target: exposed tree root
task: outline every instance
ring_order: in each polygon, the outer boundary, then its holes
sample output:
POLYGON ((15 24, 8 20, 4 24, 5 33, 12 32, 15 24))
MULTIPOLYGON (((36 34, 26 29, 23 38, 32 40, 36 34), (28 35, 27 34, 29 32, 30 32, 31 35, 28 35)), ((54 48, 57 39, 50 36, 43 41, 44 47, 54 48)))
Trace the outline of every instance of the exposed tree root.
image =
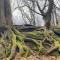
MULTIPOLYGON (((31 55, 31 54, 34 55, 36 52, 38 55, 51 55, 51 53, 53 53, 54 50, 57 49, 58 52, 60 51, 60 37, 57 36, 52 32, 52 33, 50 31, 44 31, 44 32, 41 32, 41 31, 33 31, 33 32, 28 32, 28 33, 24 34, 15 29, 14 27, 13 29, 9 30, 6 31, 4 34, 2 34, 2 37, 0 37, 0 43, 2 46, 4 50, 3 51, 4 51, 4 54, 6 54, 4 55, 7 58, 7 60, 12 60, 18 52, 20 54, 20 56, 26 57, 28 56, 31 55), (19 50, 17 51, 17 49, 19 50), (52 46, 54 46, 52 47, 52 46), (19 47, 17 48, 17 47, 19 47), (53 47, 55 47, 53 48, 53 47), (49 48, 48 47, 49 47, 49 48), (5 55, 6 55, 6 56, 5 55)), ((2 55, 3 56, 3 54, 2 55)), ((1 48, 1 47, 0 47, 1 48)), ((3 57, 2 58, 3 58, 3 57)))

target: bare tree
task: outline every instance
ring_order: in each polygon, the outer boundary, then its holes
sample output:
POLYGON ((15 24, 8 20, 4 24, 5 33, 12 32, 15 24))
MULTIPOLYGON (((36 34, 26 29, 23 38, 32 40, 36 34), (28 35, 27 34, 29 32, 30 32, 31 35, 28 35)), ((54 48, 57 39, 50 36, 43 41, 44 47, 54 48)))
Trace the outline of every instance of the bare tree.
MULTIPOLYGON (((22 16, 24 20, 26 20, 24 18, 27 18, 29 20, 30 24, 35 25, 35 13, 27 7, 25 3, 24 6, 20 7, 19 4, 20 3, 17 3, 18 5, 17 9, 18 7, 19 9, 22 13, 22 16), (29 10, 30 16, 27 14, 26 15, 26 11, 25 13, 23 7, 25 7, 25 5, 29 10)), ((35 3, 33 2, 31 2, 31 6, 32 5, 31 7, 34 11, 35 9, 35 3)), ((16 1, 18 2, 18 0, 16 1)), ((25 23, 26 23, 27 22, 25 22, 25 23)))
MULTIPOLYGON (((18 7, 22 14, 22 18, 23 17, 25 22, 26 22, 25 19, 27 18, 29 20, 30 24, 36 25, 35 24, 35 14, 41 15, 42 16, 44 21, 45 21, 45 25, 48 29, 51 25, 51 19, 53 21, 54 25, 58 24, 58 15, 57 17, 58 13, 57 15, 57 9, 60 10, 60 8, 58 8, 55 4, 54 0, 29 0, 22 0, 23 4, 23 6, 20 6, 19 2, 20 2, 20 1, 17 3, 18 5, 15 9, 15 11, 18 7), (29 9, 30 17, 25 11, 24 13, 24 9, 22 8, 27 7, 29 9), (41 5, 40 2, 42 2, 43 4, 43 1, 44 1, 44 3, 43 6, 39 6, 41 5), (36 10, 36 6, 38 8, 39 12, 37 11, 36 10), (56 20, 56 21, 55 22, 55 20, 56 20)), ((18 1, 19 0, 17 0, 17 1, 18 1)))
POLYGON ((54 1, 55 0, 46 0, 45 1, 44 7, 41 9, 40 5, 39 0, 30 0, 26 1, 28 0, 24 0, 25 3, 30 10, 38 14, 43 16, 43 18, 45 21, 45 25, 48 29, 50 27, 51 15, 53 9, 54 1), (40 11, 40 13, 31 8, 29 4, 28 5, 28 1, 29 1, 35 2, 37 6, 39 11, 40 11), (48 5, 48 8, 46 12, 44 10, 48 5), (48 1, 49 4, 47 5, 46 6, 47 1, 48 1))

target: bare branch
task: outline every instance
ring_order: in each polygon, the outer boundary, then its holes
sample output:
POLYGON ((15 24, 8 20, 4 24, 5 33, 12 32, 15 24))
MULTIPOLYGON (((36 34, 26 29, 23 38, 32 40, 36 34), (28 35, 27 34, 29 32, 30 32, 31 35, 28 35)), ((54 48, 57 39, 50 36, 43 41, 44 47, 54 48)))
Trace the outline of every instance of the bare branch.
POLYGON ((44 10, 45 9, 47 0, 45 0, 45 2, 44 6, 42 10, 44 10))
POLYGON ((26 1, 24 1, 27 7, 34 12, 40 15, 43 15, 41 14, 36 11, 32 9, 26 1))
POLYGON ((37 6, 39 10, 40 11, 42 16, 44 16, 44 14, 43 9, 42 11, 39 5, 38 1, 36 1, 37 6))

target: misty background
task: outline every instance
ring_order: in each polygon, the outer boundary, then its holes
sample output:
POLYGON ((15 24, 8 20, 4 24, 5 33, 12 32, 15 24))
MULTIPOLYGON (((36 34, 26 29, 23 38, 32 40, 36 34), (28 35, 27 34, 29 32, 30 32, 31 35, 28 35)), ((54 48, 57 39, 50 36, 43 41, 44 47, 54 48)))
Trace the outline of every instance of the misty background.
MULTIPOLYGON (((13 20, 13 23, 14 25, 23 25, 23 24, 30 24, 29 20, 28 19, 23 19, 21 12, 18 8, 16 8, 17 7, 17 0, 11 0, 12 20, 13 20), (16 8, 16 9, 15 8, 16 8), (14 9, 15 9, 15 10, 14 9), (26 22, 26 23, 25 23, 26 22)), ((44 23, 43 17, 42 16, 35 13, 35 24, 36 24, 36 26, 44 26, 45 23, 44 23)), ((60 1, 59 0, 55 0, 55 4, 57 7, 60 7, 60 3, 59 3, 60 1)), ((26 12, 29 15, 29 9, 26 7, 23 8, 25 13, 26 12)), ((42 8, 44 4, 44 0, 43 0, 39 2, 41 7, 42 8)), ((60 20, 60 15, 59 14, 60 14, 60 11, 59 10, 57 10, 57 13, 59 15, 58 20, 60 20)), ((18 0, 19 1, 19 4, 21 6, 23 5, 22 0, 18 0)), ((36 6, 35 9, 37 11, 39 12, 38 9, 36 6)))

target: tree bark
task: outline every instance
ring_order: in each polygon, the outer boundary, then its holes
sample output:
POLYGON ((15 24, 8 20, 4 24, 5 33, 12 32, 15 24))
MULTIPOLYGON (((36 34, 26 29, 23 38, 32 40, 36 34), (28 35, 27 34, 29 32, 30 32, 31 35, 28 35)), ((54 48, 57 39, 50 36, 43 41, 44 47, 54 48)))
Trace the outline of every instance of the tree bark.
POLYGON ((0 27, 8 25, 11 26, 12 24, 12 18, 10 5, 10 0, 0 0, 0 27))
POLYGON ((51 23, 51 15, 53 8, 54 4, 54 0, 48 0, 49 2, 49 6, 47 12, 43 15, 46 15, 42 17, 44 18, 46 23, 45 22, 45 26, 49 29, 51 25, 50 21, 51 23))
POLYGON ((4 0, 4 10, 5 16, 6 24, 10 26, 12 25, 12 17, 10 4, 10 0, 4 0))
POLYGON ((3 26, 5 26, 6 23, 4 13, 4 0, 0 0, 0 27, 3 26))
POLYGON ((51 14, 48 14, 45 18, 44 16, 45 24, 45 25, 48 30, 51 26, 51 14))

